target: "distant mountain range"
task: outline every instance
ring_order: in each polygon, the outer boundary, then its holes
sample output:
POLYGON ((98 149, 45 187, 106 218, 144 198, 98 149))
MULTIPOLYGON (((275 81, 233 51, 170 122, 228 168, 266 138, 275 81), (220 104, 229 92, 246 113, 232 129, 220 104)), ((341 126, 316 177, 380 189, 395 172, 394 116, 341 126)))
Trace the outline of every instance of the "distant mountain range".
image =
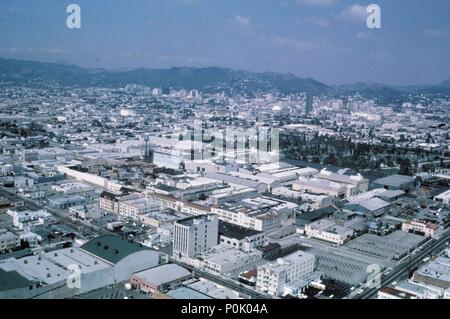
POLYGON ((146 69, 142 68, 121 70, 88 69, 62 63, 47 63, 0 58, 0 84, 10 83, 15 85, 34 86, 51 83, 67 86, 77 86, 122 87, 129 84, 144 85, 150 87, 196 89, 206 92, 248 93, 263 92, 275 90, 285 94, 303 92, 310 92, 316 94, 345 95, 358 93, 369 98, 378 98, 395 99, 405 94, 414 93, 445 94, 450 95, 450 80, 446 81, 439 85, 431 86, 400 87, 378 84, 359 83, 351 85, 330 86, 310 78, 300 78, 292 74, 284 74, 269 72, 260 73, 216 67, 199 68, 185 67, 177 67, 166 69, 146 69))
POLYGON ((441 84, 443 87, 448 88, 450 89, 450 79, 446 81, 445 81, 441 84))

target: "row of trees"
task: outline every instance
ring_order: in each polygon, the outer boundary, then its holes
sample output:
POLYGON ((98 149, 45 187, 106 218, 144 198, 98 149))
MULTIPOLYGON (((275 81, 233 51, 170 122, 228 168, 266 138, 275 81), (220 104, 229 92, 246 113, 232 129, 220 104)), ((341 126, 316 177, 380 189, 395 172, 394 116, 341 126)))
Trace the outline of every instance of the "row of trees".
POLYGON ((393 144, 374 145, 355 143, 350 139, 343 139, 332 136, 320 136, 317 134, 312 137, 298 134, 281 134, 280 139, 280 148, 286 158, 291 159, 308 161, 325 165, 330 165, 358 170, 366 170, 378 172, 383 168, 397 169, 400 174, 407 175, 411 175, 419 171, 429 171, 437 166, 442 167, 448 167, 439 153, 417 148, 413 149, 398 147, 393 144), (441 164, 427 165, 423 165, 421 169, 419 164, 428 161, 433 162, 437 161, 441 164))

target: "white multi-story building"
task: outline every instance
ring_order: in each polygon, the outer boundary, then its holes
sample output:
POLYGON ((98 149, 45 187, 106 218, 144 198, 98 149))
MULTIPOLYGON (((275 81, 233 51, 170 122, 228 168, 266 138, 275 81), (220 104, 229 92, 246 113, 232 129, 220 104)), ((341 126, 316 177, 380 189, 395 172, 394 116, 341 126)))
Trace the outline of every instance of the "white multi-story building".
POLYGON ((120 193, 115 193, 103 191, 99 198, 99 207, 104 210, 115 213, 119 213, 119 203, 120 197, 124 195, 120 193))
POLYGON ((402 225, 402 231, 407 232, 423 234, 426 237, 434 237, 439 227, 438 225, 431 223, 423 221, 404 221, 402 225))
POLYGON ((212 247, 218 245, 218 217, 213 215, 202 215, 198 216, 186 218, 175 222, 173 234, 173 255, 176 257, 181 257, 194 258, 212 247))
POLYGON ((256 284, 256 290, 267 293, 273 296, 280 296, 284 291, 285 285, 289 283, 303 278, 313 272, 315 267, 315 256, 311 254, 300 251, 298 251, 282 259, 280 259, 275 262, 264 265, 258 267, 257 279, 256 284))
POLYGON ((336 244, 337 245, 342 245, 353 236, 353 230, 342 226, 337 225, 333 222, 325 219, 324 219, 305 225, 305 233, 307 237, 319 239, 336 244))
POLYGON ((70 194, 83 193, 92 191, 93 189, 92 187, 88 185, 81 182, 65 182, 67 183, 56 184, 51 186, 52 189, 57 192, 68 195, 70 194))
POLYGON ((149 198, 161 203, 162 208, 169 208, 174 210, 180 212, 195 216, 200 215, 211 214, 211 208, 207 207, 190 202, 174 198, 174 197, 153 193, 148 192, 144 194, 149 198))
POLYGON ((199 256, 199 267, 204 270, 207 271, 220 274, 225 274, 233 272, 240 272, 245 270, 254 269, 256 263, 262 259, 262 251, 254 249, 246 252, 232 247, 221 244, 214 247, 199 256))
POLYGON ((51 214, 44 210, 34 211, 24 211, 8 210, 8 215, 12 216, 13 220, 13 225, 19 229, 32 228, 37 225, 51 224, 57 222, 57 219, 51 214))
POLYGON ((136 195, 129 195, 121 198, 119 202, 119 215, 130 218, 138 220, 141 215, 160 210, 162 205, 160 203, 149 198, 136 195))
POLYGON ((211 207, 211 213, 218 215, 220 219, 228 222, 234 224, 259 231, 270 231, 280 226, 293 221, 294 210, 298 208, 297 204, 265 196, 261 196, 254 198, 246 198, 230 205, 223 205, 220 207, 211 207))
POLYGON ((141 216, 145 214, 161 210, 161 202, 137 193, 128 195, 125 195, 117 193, 104 192, 100 195, 99 202, 99 207, 104 210, 108 211, 113 212, 122 216, 138 220, 140 220, 141 216))

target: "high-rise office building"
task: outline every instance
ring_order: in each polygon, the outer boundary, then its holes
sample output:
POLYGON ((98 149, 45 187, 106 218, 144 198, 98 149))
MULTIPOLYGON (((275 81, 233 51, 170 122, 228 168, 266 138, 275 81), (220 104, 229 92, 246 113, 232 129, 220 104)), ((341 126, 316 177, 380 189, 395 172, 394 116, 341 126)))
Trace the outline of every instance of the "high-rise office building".
POLYGON ((185 257, 194 258, 201 253, 218 244, 218 217, 213 215, 201 215, 183 219, 175 222, 173 237, 173 255, 176 257, 185 257))

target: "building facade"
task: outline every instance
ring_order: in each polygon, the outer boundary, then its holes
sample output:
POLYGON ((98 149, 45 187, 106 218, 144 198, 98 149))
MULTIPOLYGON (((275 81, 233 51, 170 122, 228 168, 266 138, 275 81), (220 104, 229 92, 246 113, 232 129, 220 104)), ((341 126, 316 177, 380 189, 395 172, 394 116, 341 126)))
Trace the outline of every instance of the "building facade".
POLYGON ((258 267, 256 287, 257 290, 273 296, 279 296, 283 294, 285 286, 285 284, 298 280, 312 273, 315 268, 315 256, 298 250, 297 252, 275 262, 258 267))
POLYGON ((183 219, 175 222, 173 234, 173 253, 175 257, 183 257, 194 258, 205 251, 218 244, 218 217, 213 215, 202 215, 200 216, 196 216, 183 219))

